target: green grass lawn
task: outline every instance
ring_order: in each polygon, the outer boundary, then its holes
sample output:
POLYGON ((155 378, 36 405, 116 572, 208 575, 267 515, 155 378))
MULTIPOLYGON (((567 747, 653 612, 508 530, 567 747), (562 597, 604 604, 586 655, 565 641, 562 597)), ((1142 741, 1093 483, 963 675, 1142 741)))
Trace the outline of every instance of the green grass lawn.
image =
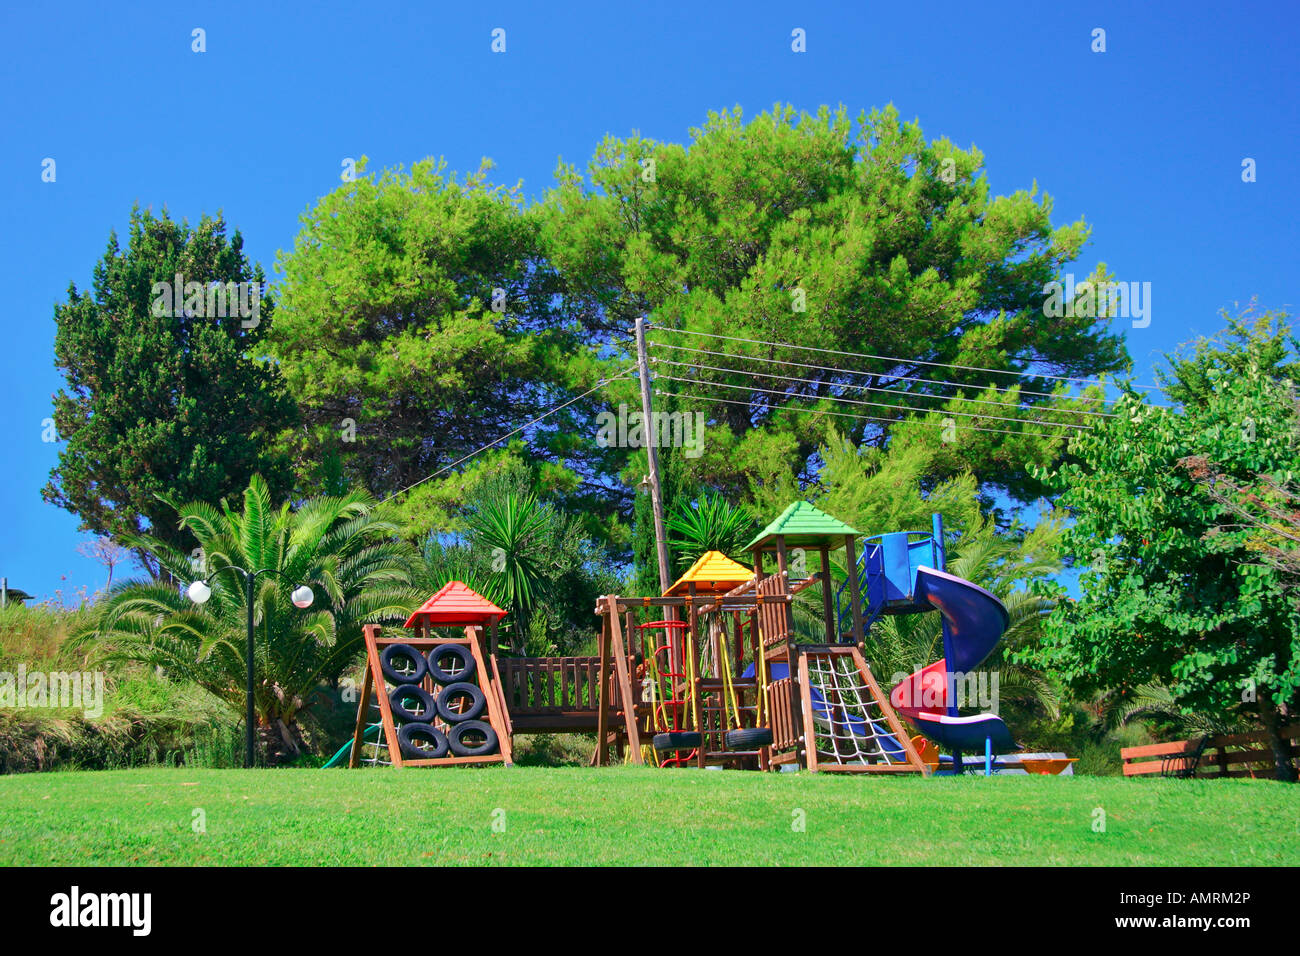
POLYGON ((206 770, 160 769, 0 776, 0 864, 76 865, 135 864, 429 864, 924 864, 1223 865, 1300 864, 1300 787, 1260 781, 1185 781, 1084 777, 1040 777, 897 779, 618 767, 602 769, 491 767, 389 770, 206 770), (1093 831, 1104 811, 1105 832, 1093 831), (194 832, 200 818, 207 832, 194 832))

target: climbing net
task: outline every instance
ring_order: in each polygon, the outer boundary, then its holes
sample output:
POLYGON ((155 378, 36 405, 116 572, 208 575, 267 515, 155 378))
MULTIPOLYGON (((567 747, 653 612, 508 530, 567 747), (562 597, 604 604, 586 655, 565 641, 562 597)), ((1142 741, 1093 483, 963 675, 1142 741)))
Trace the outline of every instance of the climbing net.
POLYGON ((902 745, 890 728, 882 705, 849 656, 820 653, 806 653, 810 703, 814 726, 811 730, 819 760, 842 764, 907 763, 907 757, 902 745))

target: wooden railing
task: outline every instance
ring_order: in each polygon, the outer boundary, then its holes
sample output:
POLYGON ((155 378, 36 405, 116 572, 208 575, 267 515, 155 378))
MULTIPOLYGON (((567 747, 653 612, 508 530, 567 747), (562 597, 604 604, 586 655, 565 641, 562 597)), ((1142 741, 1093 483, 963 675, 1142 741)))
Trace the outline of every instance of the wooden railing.
POLYGON ((772 682, 769 687, 768 697, 771 713, 774 749, 779 751, 794 748, 798 742, 798 726, 791 708, 791 678, 787 677, 772 682))
MULTIPOLYGON (((1200 778, 1252 777, 1272 780, 1274 773, 1274 761, 1266 732, 1261 731, 1247 734, 1211 736, 1206 743, 1195 769, 1195 776, 1200 778)), ((1124 776, 1135 776, 1164 773, 1175 774, 1186 769, 1200 742, 1196 739, 1121 749, 1124 776)), ((1293 760, 1300 756, 1300 723, 1282 729, 1282 736, 1288 743, 1290 756, 1293 760)))
MULTIPOLYGON (((511 721, 516 732, 579 732, 596 730, 599 701, 599 656, 583 657, 521 658, 497 658, 501 689, 511 721)), ((609 700, 618 700, 611 669, 609 700)), ((640 686, 634 681, 633 692, 639 698, 640 686)))

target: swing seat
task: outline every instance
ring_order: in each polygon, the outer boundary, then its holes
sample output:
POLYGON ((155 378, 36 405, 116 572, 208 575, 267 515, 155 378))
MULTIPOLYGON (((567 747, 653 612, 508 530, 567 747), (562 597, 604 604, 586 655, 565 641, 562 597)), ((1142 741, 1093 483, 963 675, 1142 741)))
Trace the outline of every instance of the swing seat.
POLYGON ((653 739, 653 746, 656 751, 663 751, 686 750, 699 748, 702 744, 702 734, 695 732, 683 732, 679 731, 656 734, 653 739))
POLYGON ((773 735, 770 728, 762 727, 744 728, 727 731, 725 735, 725 743, 728 751, 755 751, 773 744, 773 735))

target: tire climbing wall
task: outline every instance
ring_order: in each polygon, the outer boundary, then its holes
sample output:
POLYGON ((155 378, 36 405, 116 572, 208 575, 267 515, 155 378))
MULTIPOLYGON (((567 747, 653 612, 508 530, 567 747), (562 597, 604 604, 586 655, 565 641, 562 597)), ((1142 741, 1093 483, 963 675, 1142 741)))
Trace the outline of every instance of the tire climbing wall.
POLYGON ((367 662, 354 737, 350 765, 432 766, 495 762, 512 763, 509 723, 494 672, 480 645, 481 629, 466 627, 464 637, 383 637, 378 626, 365 627, 367 662))

